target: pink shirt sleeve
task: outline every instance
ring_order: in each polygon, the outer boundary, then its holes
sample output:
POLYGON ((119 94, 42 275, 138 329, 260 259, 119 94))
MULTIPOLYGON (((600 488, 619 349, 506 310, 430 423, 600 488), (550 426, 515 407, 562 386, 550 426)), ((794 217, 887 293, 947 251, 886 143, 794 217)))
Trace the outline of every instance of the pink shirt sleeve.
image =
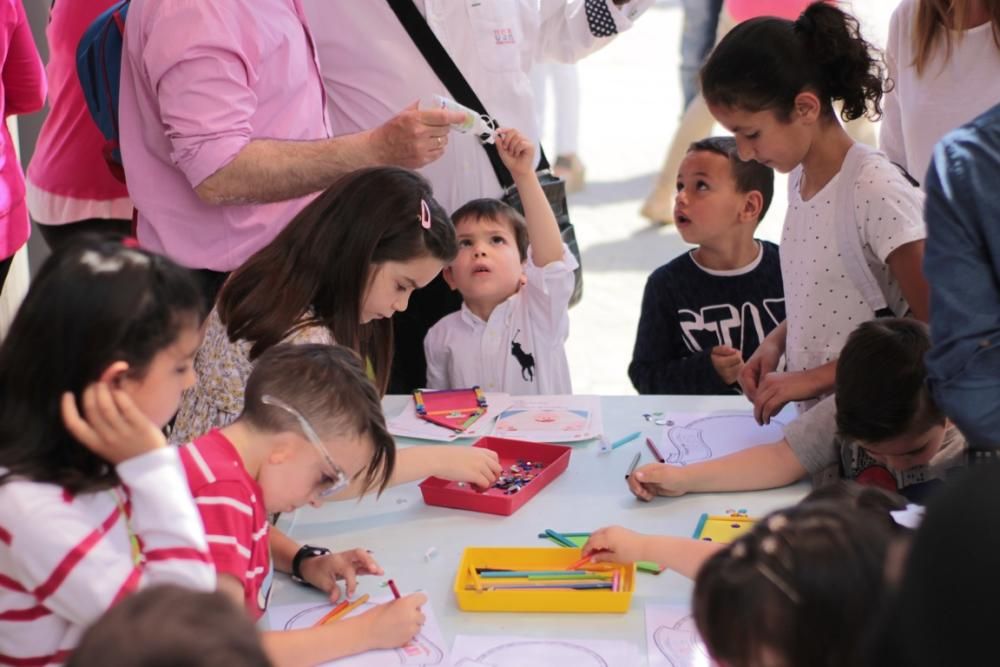
POLYGON ((9 45, 6 58, 3 63, 2 77, 3 81, 3 116, 36 112, 43 107, 47 88, 43 66, 29 26, 21 0, 7 0, 16 12, 16 20, 12 31, 9 35, 9 45))
POLYGON ((252 119, 259 101, 252 87, 257 83, 257 65, 261 57, 255 31, 267 27, 247 25, 248 17, 228 14, 225 3, 209 3, 197 8, 190 2, 175 2, 161 8, 147 25, 153 25, 141 57, 152 87, 156 92, 162 121, 172 148, 170 158, 192 186, 196 186, 234 159, 252 138, 252 119))

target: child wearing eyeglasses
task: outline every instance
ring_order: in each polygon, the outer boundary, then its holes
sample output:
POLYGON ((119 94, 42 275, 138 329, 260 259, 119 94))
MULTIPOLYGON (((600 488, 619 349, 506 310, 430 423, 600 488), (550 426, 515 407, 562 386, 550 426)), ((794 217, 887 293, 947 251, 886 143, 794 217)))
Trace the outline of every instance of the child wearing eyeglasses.
MULTIPOLYGON (((268 515, 277 512, 289 512, 306 505, 317 506, 334 496, 360 495, 374 488, 379 492, 420 472, 418 465, 403 463, 386 428, 377 390, 367 376, 358 355, 345 347, 316 344, 281 344, 270 348, 260 356, 247 382, 242 415, 233 423, 205 435, 180 448, 182 462, 203 521, 218 577, 218 588, 240 603, 255 621, 265 612, 275 569, 327 593, 333 601, 342 595, 337 580, 343 579, 345 595, 353 595, 358 575, 384 573, 368 551, 360 548, 334 553, 324 548, 299 544, 269 528, 268 515)), ((275 665, 313 665, 370 650, 403 646, 417 633, 425 618, 420 609, 427 597, 417 592, 348 619, 301 631, 263 633, 263 644, 275 665)))

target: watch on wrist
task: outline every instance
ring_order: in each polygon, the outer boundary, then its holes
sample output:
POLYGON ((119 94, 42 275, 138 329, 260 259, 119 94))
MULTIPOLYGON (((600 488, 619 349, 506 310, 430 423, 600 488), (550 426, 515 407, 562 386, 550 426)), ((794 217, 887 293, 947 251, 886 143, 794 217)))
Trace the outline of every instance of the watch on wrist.
POLYGON ((326 548, 308 545, 303 545, 296 553, 292 560, 291 571, 291 579, 297 583, 308 585, 302 575, 301 570, 302 563, 306 560, 315 557, 330 554, 331 550, 326 548))

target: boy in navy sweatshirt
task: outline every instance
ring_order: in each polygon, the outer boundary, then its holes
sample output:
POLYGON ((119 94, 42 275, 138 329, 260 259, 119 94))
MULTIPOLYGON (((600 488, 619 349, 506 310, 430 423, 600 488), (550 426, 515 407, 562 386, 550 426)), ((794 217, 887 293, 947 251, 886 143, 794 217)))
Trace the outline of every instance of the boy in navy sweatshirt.
POLYGON ((757 227, 767 210, 773 195, 773 169, 755 161, 741 161, 732 137, 712 137, 693 143, 679 169, 674 219, 684 241, 699 246, 654 271, 647 281, 629 375, 639 394, 730 394, 739 392, 738 377, 743 364, 769 332, 783 320, 785 311, 778 246, 753 238, 757 227))

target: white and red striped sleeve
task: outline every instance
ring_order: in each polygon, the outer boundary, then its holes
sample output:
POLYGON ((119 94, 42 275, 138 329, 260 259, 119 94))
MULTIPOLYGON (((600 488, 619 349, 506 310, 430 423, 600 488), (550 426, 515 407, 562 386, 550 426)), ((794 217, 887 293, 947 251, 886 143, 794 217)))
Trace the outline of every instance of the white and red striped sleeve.
POLYGON ((157 583, 171 583, 199 590, 214 590, 216 581, 202 524, 174 448, 163 448, 121 463, 116 470, 128 492, 127 503, 120 502, 125 495, 111 491, 81 494, 72 498, 53 485, 14 481, 4 485, 5 508, 0 513, 0 528, 9 539, 2 572, 23 587, 35 599, 35 610, 21 610, 21 616, 53 614, 72 625, 91 623, 125 594, 157 583), (140 563, 133 560, 129 525, 141 544, 140 563), (131 519, 125 518, 125 509, 131 510, 131 519))

